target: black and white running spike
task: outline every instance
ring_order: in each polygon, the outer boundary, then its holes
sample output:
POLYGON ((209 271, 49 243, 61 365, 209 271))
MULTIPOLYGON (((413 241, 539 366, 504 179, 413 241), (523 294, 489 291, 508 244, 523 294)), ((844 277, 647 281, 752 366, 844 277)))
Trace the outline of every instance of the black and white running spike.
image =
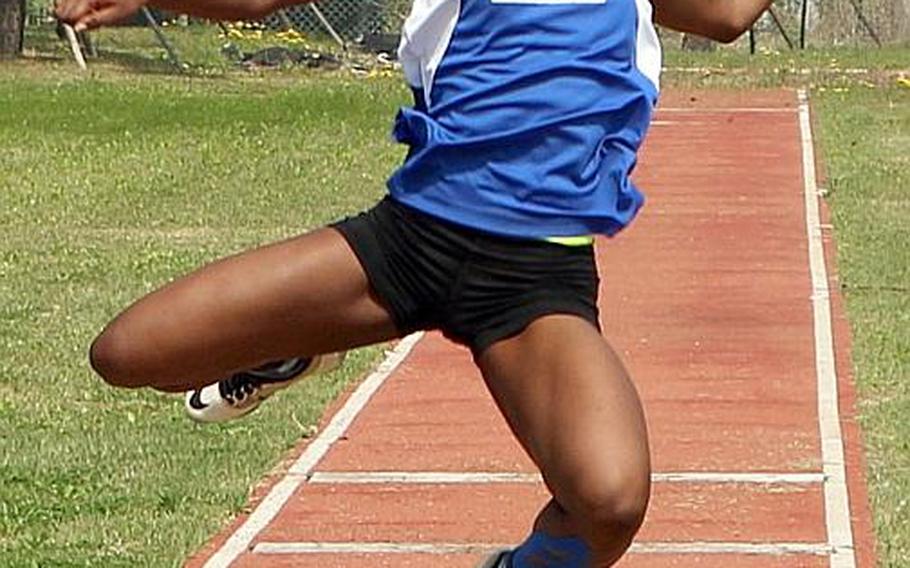
POLYGON ((185 397, 185 408, 188 415, 194 420, 201 422, 223 422, 239 418, 253 411, 267 398, 276 392, 286 388, 303 378, 317 373, 329 371, 339 366, 343 360, 344 352, 305 358, 295 358, 273 362, 251 370, 240 372, 199 389, 188 391, 185 397))

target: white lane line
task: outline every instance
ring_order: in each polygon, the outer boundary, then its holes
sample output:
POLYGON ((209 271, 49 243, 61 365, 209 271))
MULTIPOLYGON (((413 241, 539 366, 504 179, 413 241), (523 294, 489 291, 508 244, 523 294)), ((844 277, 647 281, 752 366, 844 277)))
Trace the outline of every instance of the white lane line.
POLYGON ((695 114, 720 114, 733 113, 778 114, 794 114, 798 112, 798 108, 788 107, 718 107, 714 108, 706 107, 695 108, 681 107, 668 107, 658 106, 655 114, 668 113, 695 114))
POLYGON ((273 519, 298 487, 306 481, 307 475, 315 465, 326 453, 333 443, 338 440, 375 393, 390 375, 407 356, 424 333, 419 332, 408 336, 401 340, 374 372, 369 375, 357 388, 343 406, 334 416, 326 428, 310 444, 290 469, 287 475, 274 486, 245 521, 207 561, 203 568, 227 568, 239 555, 248 550, 252 541, 273 519))
MULTIPOLYGON (((403 543, 381 542, 260 542, 253 549, 254 554, 269 555, 341 554, 484 554, 512 546, 512 544, 467 543, 403 543)), ((837 556, 837 551, 831 546, 824 543, 774 542, 760 543, 738 542, 637 542, 630 547, 629 552, 633 554, 703 555, 718 554, 741 555, 764 555, 773 556, 790 555, 837 556)))
POLYGON ((483 472, 397 472, 393 471, 377 472, 320 472, 312 473, 308 483, 317 484, 486 484, 508 483, 515 484, 537 484, 542 482, 541 475, 534 473, 483 472))
POLYGON ((727 484, 813 484, 825 482, 824 473, 818 472, 790 473, 784 472, 780 473, 724 472, 669 472, 667 473, 653 473, 652 478, 653 482, 676 483, 727 484))
MULTIPOLYGON (((308 481, 314 484, 477 484, 492 483, 537 484, 542 482, 541 475, 534 473, 491 472, 410 472, 388 471, 364 472, 332 472, 321 471, 312 473, 308 481)), ((652 481, 659 483, 726 484, 765 484, 769 485, 792 484, 817 484, 825 481, 824 473, 817 472, 793 473, 707 472, 664 472, 652 474, 652 481)))
POLYGON ((821 556, 833 554, 835 550, 829 544, 819 543, 806 543, 766 542, 762 543, 732 542, 645 542, 633 544, 629 552, 644 554, 724 554, 747 555, 770 555, 774 556, 787 555, 812 555, 821 556))
POLYGON ((435 554, 443 555, 450 554, 486 554, 498 549, 507 548, 508 544, 498 546, 482 543, 473 544, 469 543, 403 543, 381 542, 259 542, 252 551, 257 554, 273 555, 288 554, 435 554))
POLYGON ((856 568, 846 476, 843 441, 840 424, 838 390, 831 319, 830 294, 826 269, 815 172, 815 161, 808 98, 805 90, 800 90, 798 94, 799 104, 799 121, 801 136, 807 237, 812 287, 812 300, 814 319, 815 353, 819 423, 823 465, 826 480, 824 487, 825 513, 828 542, 839 552, 831 557, 831 568, 856 568))

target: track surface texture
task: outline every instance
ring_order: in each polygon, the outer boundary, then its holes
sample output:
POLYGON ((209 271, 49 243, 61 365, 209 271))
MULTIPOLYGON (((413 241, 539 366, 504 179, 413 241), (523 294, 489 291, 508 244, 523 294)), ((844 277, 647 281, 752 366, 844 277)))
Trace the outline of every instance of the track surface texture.
MULTIPOLYGON (((819 201, 811 133, 811 109, 803 93, 791 91, 672 92, 664 95, 635 177, 650 198, 639 219, 621 237, 598 242, 603 330, 626 362, 645 401, 652 443, 655 489, 646 523, 621 567, 853 568, 874 566, 875 560, 859 433, 854 417, 848 334, 839 297, 826 209, 819 201)), ((293 465, 270 480, 257 495, 251 514, 238 520, 187 563, 191 567, 472 568, 491 549, 521 541, 546 494, 533 465, 510 436, 466 351, 429 332, 400 342, 381 367, 329 413, 319 436, 300 449, 293 465)))

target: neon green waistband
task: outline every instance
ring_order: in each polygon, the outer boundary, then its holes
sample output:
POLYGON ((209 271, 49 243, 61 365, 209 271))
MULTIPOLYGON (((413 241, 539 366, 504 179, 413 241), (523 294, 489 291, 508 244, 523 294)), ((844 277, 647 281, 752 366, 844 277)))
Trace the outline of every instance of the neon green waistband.
POLYGON ((588 246, 594 244, 594 236, 590 235, 581 235, 579 236, 549 237, 544 239, 545 241, 566 246, 588 246))

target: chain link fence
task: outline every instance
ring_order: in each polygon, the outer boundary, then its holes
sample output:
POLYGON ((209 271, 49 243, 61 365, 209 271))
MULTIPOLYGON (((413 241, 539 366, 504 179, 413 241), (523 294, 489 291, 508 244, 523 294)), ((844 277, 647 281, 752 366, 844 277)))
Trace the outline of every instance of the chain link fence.
POLYGON ((805 45, 825 46, 864 43, 896 43, 910 40, 910 0, 809 0, 805 3, 799 0, 777 0, 769 14, 765 16, 759 24, 761 31, 779 33, 778 25, 790 35, 796 44, 802 39, 805 45), (778 17, 776 23, 773 16, 778 17))
MULTIPOLYGON (((734 48, 746 49, 750 42, 758 43, 758 47, 783 48, 850 46, 901 44, 910 42, 910 0, 809 0, 805 3, 800 0, 776 0, 772 7, 754 26, 751 35, 745 35, 734 44, 734 48)), ((691 47, 695 49, 712 49, 716 47, 710 42, 701 42, 667 30, 661 30, 662 41, 669 46, 691 47)))
MULTIPOLYGON (((322 0, 315 6, 325 16, 325 22, 321 20, 310 5, 298 5, 285 9, 284 13, 297 30, 307 33, 327 33, 326 24, 336 31, 339 35, 349 41, 356 41, 366 37, 382 34, 397 34, 409 10, 409 5, 406 1, 398 0, 385 1, 377 0, 322 0)), ((274 15, 267 20, 268 24, 274 26, 282 24, 282 18, 274 15)))
MULTIPOLYGON (((334 33, 348 42, 360 42, 371 36, 386 35, 396 35, 407 16, 410 6, 409 0, 321 0, 316 2, 292 6, 275 13, 258 23, 267 29, 280 30, 290 27, 300 32, 320 36, 330 36, 334 33)), ((53 4, 47 0, 28 0, 27 25, 32 28, 50 24, 53 20, 53 4)), ((166 25, 178 21, 175 15, 153 9, 152 12, 158 20, 166 25)), ((215 23, 202 20, 192 20, 191 25, 215 25, 215 23)), ((144 24, 141 18, 136 17, 135 24, 144 24)))
MULTIPOLYGON (((871 42, 894 43, 910 40, 910 0, 806 0, 777 0, 773 8, 775 18, 768 14, 757 26, 759 33, 785 34, 796 44, 801 38, 806 45, 838 45, 871 42)), ((322 0, 317 4, 328 22, 346 40, 355 40, 377 34, 396 34, 407 15, 410 4, 407 0, 322 0)), ((312 33, 325 33, 325 26, 305 4, 285 10, 287 15, 297 30, 312 33)), ((269 18, 269 25, 280 25, 279 18, 269 18)))
MULTIPOLYGON (((755 25, 752 46, 781 48, 789 44, 793 46, 869 45, 910 42, 910 0, 776 0, 771 13, 764 17, 755 25)), ((290 30, 325 46, 360 46, 366 51, 394 53, 400 28, 410 8, 411 0, 320 0, 314 4, 303 4, 287 8, 253 25, 257 31, 261 49, 271 42, 280 45, 283 37, 276 34, 290 30)), ((154 12, 155 19, 165 25, 163 36, 176 38, 177 52, 182 52, 179 36, 210 37, 214 59, 225 42, 235 40, 240 35, 215 22, 192 20, 161 12, 154 12)), ((26 46, 41 50, 42 42, 57 41, 46 31, 54 27, 51 0, 28 0, 26 46), (51 39, 40 40, 41 30, 51 39)), ((164 42, 141 28, 132 35, 123 32, 118 39, 99 43, 102 49, 112 46, 129 51, 131 36, 145 46, 159 49, 164 42)), ((663 38, 670 48, 678 42, 684 46, 684 37, 665 31, 663 38)), ((734 49, 741 49, 751 38, 744 38, 734 45, 734 49)), ((148 25, 148 21, 138 18, 133 24, 148 25)))
MULTIPOLYGON (((910 0, 806 0, 776 0, 773 10, 779 23, 789 37, 797 43, 801 35, 808 45, 835 45, 874 42, 890 43, 910 41, 910 0)), ((317 5, 331 26, 344 38, 352 40, 375 34, 396 34, 408 13, 410 2, 406 0, 321 0, 317 5)), ((297 30, 312 33, 325 33, 325 27, 305 4, 285 10, 297 30)), ((777 23, 769 14, 757 26, 760 32, 780 33, 777 23)), ((270 25, 280 25, 279 18, 273 17, 268 20, 270 25)))

